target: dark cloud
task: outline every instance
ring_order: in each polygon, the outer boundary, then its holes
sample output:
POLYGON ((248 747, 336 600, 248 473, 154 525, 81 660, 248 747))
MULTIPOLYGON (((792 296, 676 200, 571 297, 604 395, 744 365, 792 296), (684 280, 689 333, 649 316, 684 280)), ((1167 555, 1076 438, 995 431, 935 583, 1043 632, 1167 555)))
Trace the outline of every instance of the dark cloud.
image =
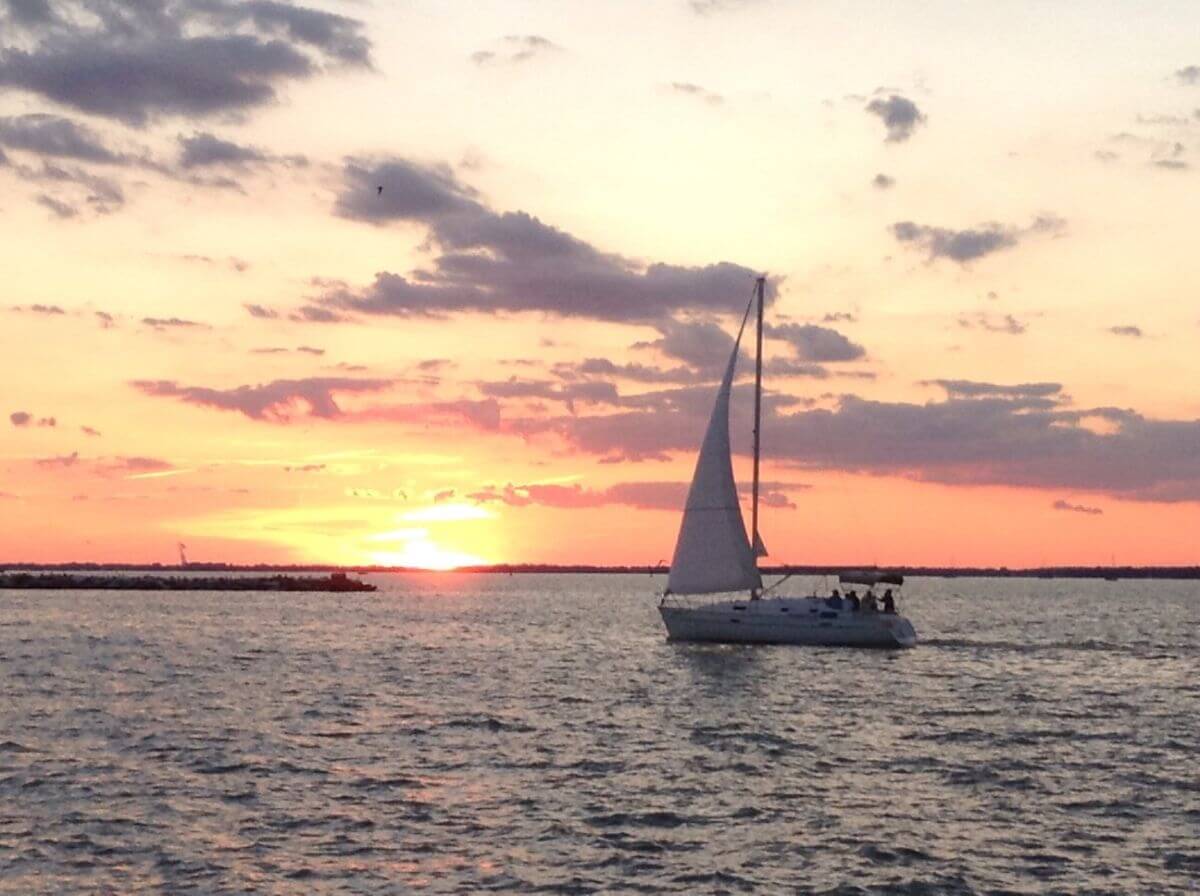
POLYGON ((196 133, 189 137, 180 135, 179 142, 181 147, 180 164, 185 169, 190 168, 217 165, 228 165, 235 166, 268 161, 268 156, 256 148, 240 145, 206 133, 196 133))
POLYGON ((911 100, 899 95, 893 94, 885 98, 879 97, 871 100, 866 107, 867 112, 880 118, 883 122, 887 131, 886 142, 903 142, 911 137, 916 127, 926 121, 925 117, 911 100))
POLYGON ((38 194, 35 199, 36 202, 49 210, 59 219, 70 219, 76 217, 79 213, 77 208, 67 203, 46 194, 38 194))
POLYGON ((221 259, 214 258, 206 255, 190 254, 185 254, 178 257, 185 261, 209 265, 221 265, 226 266, 239 273, 243 273, 250 269, 250 263, 243 259, 231 256, 221 259))
POLYGON ((138 474, 164 472, 176 469, 174 464, 161 459, 141 456, 128 456, 126 457, 115 457, 100 462, 99 466, 102 471, 108 473, 119 473, 138 474))
MULTIPOLYGON (((681 310, 731 312, 750 294, 755 274, 747 268, 726 262, 696 268, 657 263, 645 264, 604 252, 523 212, 498 213, 488 209, 470 189, 459 183, 448 169, 423 167, 400 158, 370 162, 350 160, 345 167, 345 186, 335 205, 339 215, 376 224, 401 220, 425 226, 431 243, 441 250, 430 267, 406 276, 390 272, 378 273, 373 284, 359 290, 331 282, 319 302, 324 306, 373 314, 436 315, 457 312, 548 312, 567 317, 586 317, 622 321, 657 321, 681 310)), ((774 299, 775 284, 768 284, 768 297, 774 299)))
POLYGON ((966 329, 972 329, 977 328, 992 332, 1010 335, 1020 335, 1026 332, 1028 326, 1011 314, 1006 314, 1002 316, 994 316, 986 312, 976 312, 976 313, 960 315, 958 322, 959 326, 966 329))
POLYGON ((4 6, 0 8, 0 20, 2 20, 5 12, 12 23, 18 26, 38 26, 50 24, 58 20, 49 0, 5 0, 4 6))
POLYGON ((299 409, 305 410, 308 416, 329 419, 341 416, 342 412, 335 400, 336 395, 382 391, 393 385, 392 380, 336 378, 278 380, 265 384, 241 386, 233 389, 217 389, 181 385, 171 381, 134 381, 131 385, 143 393, 151 396, 175 398, 184 402, 215 409, 239 412, 252 419, 287 423, 299 409))
POLYGON ((261 319, 268 319, 273 320, 279 318, 279 314, 277 311, 258 304, 246 304, 242 307, 253 317, 261 319))
POLYGON ((847 311, 831 311, 821 316, 821 324, 858 324, 858 317, 852 313, 847 311))
POLYGON ((468 498, 478 503, 500 503, 516 507, 535 505, 559 508, 582 508, 616 504, 625 504, 643 509, 662 509, 679 510, 683 505, 687 487, 686 483, 641 483, 627 483, 602 490, 587 489, 580 485, 547 484, 507 485, 503 487, 489 486, 468 494, 468 498))
POLYGON ((84 425, 80 427, 81 432, 91 437, 101 437, 101 433, 99 431, 92 427, 84 425))
POLYGON ((674 92, 694 97, 710 105, 720 105, 724 103, 724 97, 697 84, 686 82, 672 82, 669 87, 674 92))
POLYGON ((420 424, 426 427, 435 425, 460 426, 463 422, 480 429, 490 431, 498 430, 501 425, 500 403, 492 397, 481 400, 466 399, 372 407, 355 413, 353 419, 359 421, 383 421, 420 424))
MULTIPOLYGON (((970 384, 951 380, 946 399, 923 404, 871 401, 850 395, 841 397, 833 407, 788 411, 786 406, 768 403, 763 427, 774 461, 802 467, 895 476, 954 485, 996 485, 1103 493, 1120 499, 1163 502, 1200 501, 1200 420, 1150 420, 1132 411, 1113 408, 1072 409, 1053 384, 970 384)), ((512 420, 509 427, 530 436, 552 432, 573 449, 605 458, 645 459, 695 451, 711 401, 711 387, 701 407, 691 400, 671 405, 544 421, 512 420)), ((748 395, 735 396, 734 434, 749 432, 748 395)), ((739 451, 748 449, 748 440, 742 438, 739 451)))
POLYGON ((326 468, 326 464, 306 464, 297 466, 284 466, 285 472, 310 473, 323 472, 326 468))
POLYGON ((106 44, 82 38, 46 40, 34 53, 9 48, 0 57, 0 84, 38 94, 45 98, 91 114, 119 119, 131 125, 142 125, 155 114, 199 116, 267 104, 276 98, 273 83, 289 78, 303 78, 313 75, 313 64, 306 56, 284 43, 263 41, 250 35, 231 35, 223 37, 186 37, 164 36, 130 45, 106 44))
POLYGON ((310 323, 340 323, 352 320, 349 316, 333 310, 329 308, 312 305, 305 305, 290 313, 287 318, 293 322, 310 323))
POLYGON ((95 0, 60 0, 51 6, 24 3, 21 20, 26 29, 26 41, 0 49, 0 85, 28 92, 67 107, 139 126, 159 115, 203 116, 236 112, 274 102, 278 88, 288 81, 312 77, 329 64, 369 66, 369 45, 358 20, 275 0, 196 0, 192 2, 95 0))
POLYGON ((1179 69, 1174 73, 1176 77, 1182 84, 1193 85, 1200 84, 1200 66, 1194 65, 1189 65, 1183 68, 1179 69))
POLYGON ((67 468, 75 466, 79 461, 79 456, 78 452, 74 452, 68 455, 55 456, 37 459, 34 461, 37 466, 43 468, 67 468))
MULTIPOLYGON (((667 460, 671 452, 694 452, 711 411, 715 386, 707 384, 622 396, 619 410, 613 413, 535 418, 513 418, 508 421, 507 429, 528 438, 543 436, 557 439, 576 451, 602 456, 603 462, 667 460)), ((749 432, 753 385, 746 384, 734 387, 732 432, 738 433, 749 432)), ((763 395, 763 406, 768 415, 777 409, 804 403, 800 399, 769 392, 763 395)))
POLYGON ((12 310, 19 312, 26 312, 44 315, 55 316, 66 315, 65 309, 57 305, 49 305, 36 303, 28 306, 14 306, 12 310))
MULTIPOLYGON (((602 489, 591 489, 578 484, 539 484, 488 486, 465 496, 478 503, 500 503, 517 507, 534 505, 561 508, 583 508, 610 505, 623 505, 645 510, 659 510, 677 512, 684 507, 689 483, 666 481, 635 481, 619 483, 602 489)), ((787 491, 808 488, 804 485, 782 483, 761 483, 760 500, 765 506, 793 510, 796 506, 787 495, 787 491)), ((748 487, 742 489, 743 497, 750 491, 748 487)))
POLYGON ((534 35, 508 35, 500 40, 496 49, 475 51, 470 57, 471 61, 481 66, 501 64, 519 64, 537 57, 560 52, 562 48, 545 37, 534 35))
POLYGON ((957 379, 936 379, 921 381, 920 385, 934 385, 944 390, 949 398, 969 398, 992 397, 1012 399, 1046 399, 1053 403, 1063 400, 1062 385, 1058 383, 1042 382, 1006 385, 957 379))
POLYGON ((156 330, 175 329, 191 329, 200 328, 207 329, 209 325, 198 322, 175 317, 165 318, 147 317, 142 319, 141 323, 156 330))
POLYGON ((375 161, 352 159, 346 162, 343 175, 343 188, 335 203, 335 212, 343 217, 371 223, 385 223, 395 221, 431 222, 458 214, 478 215, 483 213, 483 208, 477 201, 475 192, 457 181, 451 169, 445 166, 424 166, 401 159, 394 158, 375 161))
POLYGON ((448 359, 440 358, 432 358, 419 361, 416 366, 418 370, 425 372, 431 372, 443 370, 443 369, 456 366, 456 363, 448 359))
POLYGON ((719 375, 723 370, 734 345, 734 339, 717 324, 711 321, 695 320, 684 321, 668 318, 655 324, 663 336, 658 340, 636 343, 633 348, 649 348, 654 349, 669 357, 683 361, 694 369, 710 376, 719 375))
POLYGON ((483 395, 492 398, 532 398, 564 402, 571 413, 575 413, 577 403, 594 405, 601 404, 615 405, 620 401, 616 386, 609 382, 597 380, 586 380, 564 383, 542 380, 525 380, 514 377, 506 381, 478 383, 478 387, 483 395))
POLYGON ((97 311, 93 313, 99 322, 102 329, 109 329, 115 326, 115 319, 113 315, 107 312, 101 311, 97 311))
POLYGON ((1142 338, 1144 334, 1140 327, 1133 325, 1120 325, 1110 327, 1107 331, 1115 335, 1137 338, 1142 338))
MULTIPOLYGON (((107 214, 118 210, 126 203, 123 188, 113 179, 95 174, 77 166, 67 167, 44 160, 40 167, 18 166, 17 173, 22 179, 36 183, 52 184, 58 191, 66 190, 75 203, 81 203, 100 214, 107 214)), ((79 206, 57 196, 42 194, 37 197, 38 202, 48 208, 61 218, 75 217, 79 212, 79 206)))
POLYGON ((872 185, 876 188, 882 190, 887 190, 894 186, 896 182, 894 178, 888 175, 881 173, 877 173, 872 180, 872 185))
POLYGON ((857 323, 858 319, 855 314, 848 312, 831 312, 823 315, 822 320, 823 323, 857 323))
POLYGON ((1028 227, 1020 228, 993 223, 982 224, 978 227, 960 230, 922 225, 909 221, 896 222, 890 229, 898 241, 915 245, 927 251, 929 259, 946 258, 961 264, 965 264, 998 251, 1014 247, 1025 237, 1036 235, 1059 235, 1065 228, 1065 222, 1056 216, 1039 216, 1028 227))
POLYGON ((726 12, 733 12, 761 2, 761 0, 688 0, 688 6, 695 14, 704 16, 726 12))
POLYGON ((825 379, 830 376, 830 372, 819 364, 800 362, 790 358, 777 358, 769 358, 764 364, 764 373, 770 378, 786 378, 801 377, 819 379, 825 379))
POLYGON ((787 342, 793 349, 800 360, 808 362, 838 362, 858 360, 866 356, 864 348, 833 329, 809 324, 786 323, 778 325, 766 325, 765 336, 787 342))
POLYGON ((214 19, 231 28, 250 23, 265 34, 271 34, 316 49, 324 56, 345 65, 371 67, 370 42, 362 33, 363 22, 343 16, 276 0, 250 0, 242 3, 209 3, 208 8, 214 19))
POLYGON ((22 411, 10 413, 10 421, 13 426, 18 427, 25 427, 31 424, 33 417, 30 413, 22 411))
POLYGON ((75 468, 103 476, 122 475, 133 477, 176 470, 175 465, 162 459, 142 456, 122 456, 88 459, 82 458, 77 451, 71 454, 35 459, 35 465, 45 469, 56 469, 75 468))
POLYGON ((552 371, 555 375, 565 379, 573 379, 595 377, 606 377, 616 379, 624 379, 644 383, 693 383, 704 377, 692 367, 679 366, 670 368, 664 368, 636 363, 618 364, 608 359, 600 358, 588 358, 578 363, 561 362, 554 365, 552 371))
POLYGON ((251 349, 251 353, 256 354, 285 354, 293 351, 297 353, 313 355, 314 356, 324 356, 325 350, 309 346, 299 346, 294 349, 290 349, 285 347, 266 347, 251 349))
POLYGON ((48 114, 27 114, 13 117, 0 117, 0 143, 10 149, 20 150, 46 156, 71 159, 84 162, 113 165, 127 163, 130 157, 115 152, 106 146, 98 135, 86 126, 60 116, 48 114))
POLYGON ((1149 115, 1139 114, 1136 119, 1137 123, 1141 125, 1162 126, 1172 127, 1183 126, 1190 124, 1189 120, 1186 116, 1161 114, 1149 115))
POLYGON ((274 155, 256 147, 236 143, 216 136, 207 132, 198 132, 188 136, 180 135, 178 139, 180 150, 179 166, 184 170, 222 166, 228 168, 243 169, 249 166, 266 165, 277 163, 290 166, 305 166, 308 160, 301 155, 283 156, 274 155))
POLYGON ((1153 160, 1150 164, 1154 167, 1166 170, 1179 171, 1190 170, 1190 164, 1185 160, 1174 158, 1162 159, 1153 160))
POLYGON ((1070 503, 1065 500, 1060 499, 1053 502, 1051 506, 1053 510, 1080 513, 1088 515, 1100 515, 1104 513, 1101 508, 1070 503))

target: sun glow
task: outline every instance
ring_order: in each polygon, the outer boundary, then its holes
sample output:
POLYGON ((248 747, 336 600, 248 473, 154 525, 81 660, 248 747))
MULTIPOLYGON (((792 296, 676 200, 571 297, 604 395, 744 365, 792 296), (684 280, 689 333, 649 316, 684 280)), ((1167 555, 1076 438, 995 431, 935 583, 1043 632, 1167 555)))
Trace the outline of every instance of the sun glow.
POLYGON ((486 509, 477 505, 461 503, 437 504, 407 512, 402 517, 403 521, 418 522, 450 522, 472 520, 492 519, 496 515, 486 509))
POLYGON ((481 557, 463 552, 444 549, 427 539, 423 538, 409 541, 398 551, 373 552, 370 556, 373 564, 383 566, 398 566, 434 570, 449 570, 464 566, 479 565, 487 562, 481 557))
POLYGON ((476 513, 471 505, 437 505, 430 509, 441 512, 420 525, 405 524, 410 515, 375 503, 273 508, 245 508, 233 511, 220 511, 171 522, 171 534, 200 545, 203 539, 213 539, 212 551, 218 551, 217 542, 241 542, 281 548, 287 552, 278 560, 290 562, 393 566, 438 570, 491 563, 493 557, 503 553, 493 528, 496 514, 479 507, 476 513))

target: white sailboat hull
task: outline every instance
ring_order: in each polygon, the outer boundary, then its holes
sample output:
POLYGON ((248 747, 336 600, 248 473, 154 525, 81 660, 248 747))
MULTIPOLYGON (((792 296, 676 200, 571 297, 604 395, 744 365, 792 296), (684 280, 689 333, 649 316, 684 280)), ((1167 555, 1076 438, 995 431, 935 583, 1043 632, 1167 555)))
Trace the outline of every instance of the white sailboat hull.
POLYGON ((730 600, 690 605, 665 601, 659 607, 670 641, 782 644, 890 648, 913 647, 918 637, 909 620, 895 613, 853 611, 847 606, 833 609, 823 598, 774 598, 730 600))

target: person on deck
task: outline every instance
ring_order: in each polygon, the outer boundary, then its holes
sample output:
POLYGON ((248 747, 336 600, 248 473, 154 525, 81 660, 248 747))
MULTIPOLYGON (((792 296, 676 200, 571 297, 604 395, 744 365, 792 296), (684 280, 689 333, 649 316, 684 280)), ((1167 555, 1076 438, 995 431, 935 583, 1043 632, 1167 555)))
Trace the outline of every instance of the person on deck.
POLYGON ((895 614, 895 602, 892 590, 890 588, 885 590, 882 600, 882 612, 888 614, 895 614))
POLYGON ((837 589, 834 589, 830 596, 825 600, 828 606, 835 609, 839 609, 843 606, 843 601, 837 589))
POLYGON ((865 613, 873 613, 877 612, 876 598, 874 594, 871 590, 868 590, 862 598, 861 607, 861 611, 865 613))
POLYGON ((848 599, 851 610, 856 612, 860 610, 861 602, 859 598, 855 592, 851 591, 848 599))

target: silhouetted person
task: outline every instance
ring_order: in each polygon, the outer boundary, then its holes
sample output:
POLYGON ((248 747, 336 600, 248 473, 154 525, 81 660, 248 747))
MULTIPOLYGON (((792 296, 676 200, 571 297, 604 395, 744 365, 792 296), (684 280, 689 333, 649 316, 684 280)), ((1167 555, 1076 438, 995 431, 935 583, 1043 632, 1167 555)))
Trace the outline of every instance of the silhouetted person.
POLYGON ((891 614, 895 614, 895 603, 892 590, 890 588, 885 590, 882 600, 882 608, 884 613, 891 614))
POLYGON ((861 602, 856 593, 851 592, 848 599, 851 609, 856 612, 860 610, 861 602))
POLYGON ((876 597, 872 591, 868 590, 862 598, 861 607, 862 612, 867 613, 875 613, 877 610, 876 601, 876 597))
POLYGON ((827 605, 832 608, 840 608, 842 605, 842 599, 838 590, 834 589, 831 594, 826 600, 827 605))

